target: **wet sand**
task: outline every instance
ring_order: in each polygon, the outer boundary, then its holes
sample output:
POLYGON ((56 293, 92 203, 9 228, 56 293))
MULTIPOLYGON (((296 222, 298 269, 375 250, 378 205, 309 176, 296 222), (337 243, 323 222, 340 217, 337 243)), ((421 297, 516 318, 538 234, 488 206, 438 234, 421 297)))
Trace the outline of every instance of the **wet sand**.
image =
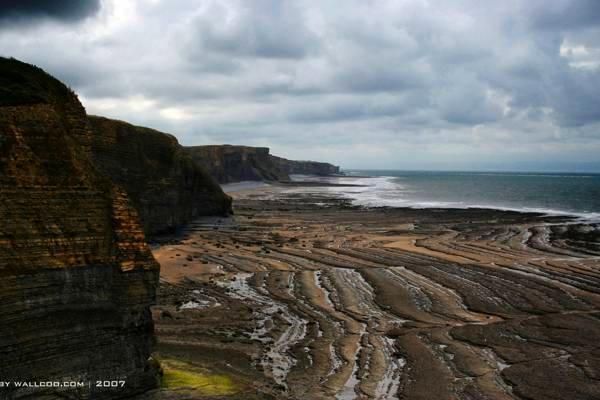
MULTIPOLYGON (((211 373, 230 377, 236 393, 210 394, 219 398, 344 399, 600 399, 600 231, 596 227, 565 218, 503 211, 470 209, 366 209, 351 206, 346 200, 270 186, 235 192, 235 217, 205 219, 192 223, 177 237, 165 238, 153 252, 161 265, 161 286, 157 305, 153 311, 157 340, 157 358, 180 360, 211 373)), ((155 392, 155 398, 213 398, 204 391, 183 389, 155 392)))

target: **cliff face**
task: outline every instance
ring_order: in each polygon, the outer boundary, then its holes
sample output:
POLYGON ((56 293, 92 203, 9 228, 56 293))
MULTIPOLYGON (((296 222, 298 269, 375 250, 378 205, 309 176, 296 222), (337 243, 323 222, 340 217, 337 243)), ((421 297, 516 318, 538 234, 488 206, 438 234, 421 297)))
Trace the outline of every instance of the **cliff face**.
POLYGON ((189 154, 183 150, 174 136, 147 128, 135 126, 124 122, 90 115, 89 120, 94 133, 91 145, 94 160, 97 166, 113 180, 127 191, 140 215, 146 234, 153 234, 172 230, 198 216, 205 215, 222 215, 231 212, 231 198, 224 194, 217 182, 192 160, 189 154))
POLYGON ((340 167, 329 163, 310 161, 304 161, 288 160, 280 157, 272 156, 274 163, 278 165, 280 169, 284 170, 289 174, 296 174, 311 175, 326 176, 340 173, 340 167))
POLYGON ((270 181, 288 180, 289 176, 273 159, 269 152, 269 148, 243 146, 221 145, 216 145, 212 146, 200 146, 186 147, 186 149, 195 161, 201 165, 207 170, 209 174, 222 183, 259 180, 270 181))
POLYGON ((203 166, 209 174, 222 183, 234 182, 250 180, 255 181, 285 181, 290 179, 289 174, 319 175, 324 176, 339 173, 339 167, 326 163, 310 161, 294 161, 271 155, 268 148, 243 146, 221 145, 195 146, 185 148, 196 162, 203 166))
POLYGON ((149 360, 153 327, 149 307, 154 301, 159 269, 147 246, 137 213, 124 189, 109 180, 94 167, 90 152, 92 135, 85 111, 75 95, 62 84, 39 69, 17 61, 0 58, 0 214, 0 374, 3 381, 80 381, 86 384, 79 388, 0 388, 1 398, 56 398, 68 394, 70 398, 118 399, 156 386, 157 373, 149 360), (95 380, 125 379, 125 386, 117 389, 95 388, 95 380))

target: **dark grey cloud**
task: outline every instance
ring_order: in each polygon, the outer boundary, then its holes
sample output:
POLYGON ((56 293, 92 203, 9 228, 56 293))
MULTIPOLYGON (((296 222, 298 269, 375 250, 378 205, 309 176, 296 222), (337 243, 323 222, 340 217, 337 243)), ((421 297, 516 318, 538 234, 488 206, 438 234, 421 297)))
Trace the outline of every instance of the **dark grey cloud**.
POLYGON ((97 13, 100 8, 100 0, 2 0, 0 3, 0 23, 12 22, 16 23, 44 18, 49 18, 69 22, 81 20, 97 13))
POLYGON ((596 0, 560 0, 546 1, 534 0, 536 6, 532 14, 532 21, 537 28, 553 31, 558 30, 576 30, 585 29, 589 27, 597 27, 600 23, 600 2, 596 0))

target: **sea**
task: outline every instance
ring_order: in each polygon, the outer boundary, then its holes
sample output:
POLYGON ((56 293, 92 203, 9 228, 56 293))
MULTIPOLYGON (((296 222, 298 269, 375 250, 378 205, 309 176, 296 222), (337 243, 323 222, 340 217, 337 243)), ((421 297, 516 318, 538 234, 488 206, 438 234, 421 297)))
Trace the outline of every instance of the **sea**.
POLYGON ((486 208, 527 212, 537 212, 553 215, 569 215, 588 220, 600 221, 600 174, 592 173, 553 173, 519 172, 404 171, 388 170, 347 170, 343 172, 349 177, 326 178, 332 182, 359 185, 365 185, 358 187, 330 187, 325 190, 350 199, 353 204, 372 207, 453 208, 486 208))

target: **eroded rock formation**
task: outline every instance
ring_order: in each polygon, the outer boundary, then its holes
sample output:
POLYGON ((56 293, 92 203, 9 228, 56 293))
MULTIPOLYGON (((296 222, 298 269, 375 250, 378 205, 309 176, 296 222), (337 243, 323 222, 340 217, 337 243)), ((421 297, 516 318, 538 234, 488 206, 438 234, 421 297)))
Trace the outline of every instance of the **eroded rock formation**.
POLYGON ((107 178, 93 164, 90 149, 94 141, 85 110, 72 91, 40 69, 11 59, 0 58, 0 284, 0 375, 4 381, 84 381, 85 386, 78 388, 1 388, 3 398, 57 398, 68 392, 70 398, 119 398, 143 391, 157 385, 157 373, 149 361, 153 327, 149 307, 154 302, 159 267, 148 249, 137 212, 124 189, 107 178), (95 380, 125 380, 124 388, 96 388, 95 380))
POLYGON ((600 332, 600 225, 563 217, 480 209, 361 208, 326 192, 280 190, 275 188, 237 194, 235 218, 214 228, 209 221, 188 226, 180 242, 154 251, 162 267, 158 306, 154 311, 159 352, 172 357, 188 356, 187 360, 215 371, 229 371, 240 387, 253 382, 266 399, 478 399, 503 400, 600 399, 600 354, 597 343, 600 332))
POLYGON ((245 181, 288 181, 291 174, 322 175, 330 175, 339 173, 339 167, 326 163, 310 161, 294 161, 271 155, 269 148, 263 147, 235 146, 231 145, 213 145, 209 146, 199 146, 185 147, 195 161, 207 170, 209 174, 222 183, 245 181))
POLYGON ((151 129, 132 125, 125 122, 94 116, 89 117, 93 131, 92 150, 95 162, 100 169, 109 175, 112 180, 126 189, 139 212, 146 234, 153 234, 172 230, 198 216, 207 215, 222 215, 231 212, 231 199, 224 194, 217 182, 193 161, 174 136, 151 129))

